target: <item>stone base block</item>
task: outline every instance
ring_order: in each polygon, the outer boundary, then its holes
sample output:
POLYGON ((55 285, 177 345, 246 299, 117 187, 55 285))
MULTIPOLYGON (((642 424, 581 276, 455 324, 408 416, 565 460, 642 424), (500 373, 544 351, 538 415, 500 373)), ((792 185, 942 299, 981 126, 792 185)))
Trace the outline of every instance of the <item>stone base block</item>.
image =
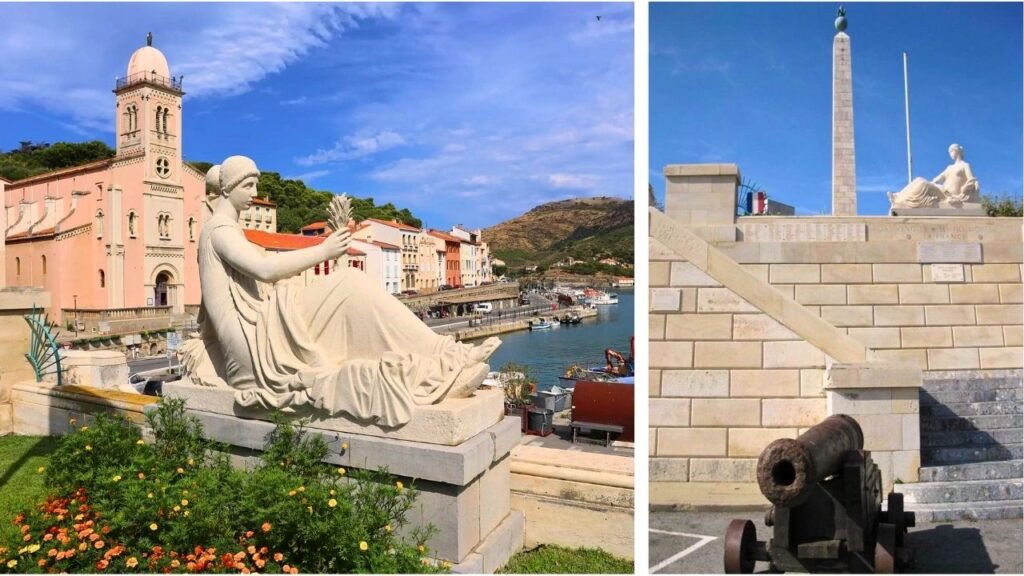
POLYGON ((492 532, 461 562, 452 566, 452 573, 471 574, 489 574, 495 572, 506 564, 511 557, 522 549, 524 544, 525 524, 525 517, 523 513, 517 510, 512 510, 492 532))
POLYGON ((89 387, 67 386, 57 387, 30 382, 14 385, 12 394, 13 432, 20 435, 62 435, 72 430, 68 420, 75 418, 80 425, 88 423, 98 413, 118 413, 139 424, 144 423, 144 407, 159 402, 157 398, 112 390, 106 390, 89 387))
POLYGON ((129 371, 126 356, 120 352, 109 350, 69 350, 61 352, 62 368, 66 369, 64 377, 64 384, 116 390, 131 393, 136 393, 134 388, 128 384, 129 371))
POLYGON ((9 402, 0 404, 0 436, 3 436, 13 434, 13 404, 9 402))
POLYGON ((528 523, 524 545, 529 548, 543 544, 553 544, 573 548, 579 547, 598 548, 620 557, 634 558, 634 513, 632 508, 592 504, 563 498, 542 496, 517 492, 513 494, 514 509, 524 511, 528 523))
MULTIPOLYGON (((342 434, 354 434, 400 440, 409 440, 422 443, 456 446, 475 436, 502 419, 504 410, 504 392, 497 389, 479 389, 469 398, 446 400, 438 404, 417 407, 411 421, 402 427, 392 429, 364 423, 346 416, 325 417, 315 411, 297 412, 296 416, 309 417, 310 428, 342 434)), ((175 382, 165 384, 163 388, 165 398, 183 398, 188 408, 203 412, 256 420, 268 418, 266 411, 241 407, 235 404, 233 389, 207 387, 175 382)))
MULTIPOLYGON (((325 429, 321 421, 306 427, 307 431, 320 434, 328 443, 330 452, 324 461, 342 466, 372 470, 384 468, 398 479, 418 490, 418 497, 408 517, 411 526, 433 525, 438 531, 427 544, 436 558, 457 564, 463 562, 485 542, 510 512, 510 451, 521 435, 519 419, 504 418, 459 444, 451 446, 325 429)), ((189 414, 199 419, 208 438, 235 448, 240 453, 255 454, 264 447, 274 425, 270 422, 193 409, 188 409, 189 414)), ((494 395, 487 394, 473 403, 485 408, 494 395)))
POLYGON ((959 207, 953 207, 944 203, 945 207, 941 206, 937 207, 905 208, 891 208, 890 212, 892 216, 916 216, 939 217, 987 217, 987 214, 980 203, 966 203, 959 207))

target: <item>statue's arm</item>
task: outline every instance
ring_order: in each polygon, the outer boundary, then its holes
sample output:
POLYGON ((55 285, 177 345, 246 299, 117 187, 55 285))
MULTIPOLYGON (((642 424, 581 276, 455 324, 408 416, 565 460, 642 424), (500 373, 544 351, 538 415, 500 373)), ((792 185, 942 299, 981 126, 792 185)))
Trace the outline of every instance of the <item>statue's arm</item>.
POLYGON ((222 227, 213 231, 212 242, 213 248, 221 258, 239 272, 263 282, 272 283, 298 274, 329 258, 323 244, 285 253, 263 254, 238 231, 228 227, 222 227))
POLYGON ((969 164, 964 161, 963 167, 965 176, 968 181, 973 180, 977 180, 969 164))

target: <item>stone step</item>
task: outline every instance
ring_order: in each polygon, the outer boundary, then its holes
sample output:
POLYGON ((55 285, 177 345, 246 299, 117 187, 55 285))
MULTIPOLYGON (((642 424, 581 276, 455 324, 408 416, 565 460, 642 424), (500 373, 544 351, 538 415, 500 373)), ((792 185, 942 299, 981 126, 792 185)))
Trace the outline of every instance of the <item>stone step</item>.
POLYGON ((1004 461, 1022 458, 1022 443, 1002 445, 993 445, 969 448, 957 447, 921 447, 921 461, 923 466, 961 464, 977 462, 1004 461))
POLYGON ((1004 445, 1024 442, 1024 433, 1021 428, 986 431, 969 430, 963 431, 926 432, 921 433, 920 447, 960 447, 964 448, 979 447, 989 445, 1004 445))
POLYGON ((967 403, 1011 401, 1019 404, 1024 395, 1024 390, 1019 385, 1014 388, 979 389, 943 391, 921 390, 920 399, 922 405, 929 404, 967 403))
POLYGON ((992 375, 976 378, 933 378, 925 377, 922 383, 922 388, 930 392, 969 391, 974 390, 1007 389, 1020 388, 1024 379, 1024 372, 1014 371, 996 376, 992 375))
POLYGON ((929 404, 921 403, 920 410, 922 417, 978 416, 987 415, 1013 415, 1022 413, 1022 403, 1018 401, 1009 402, 981 402, 963 403, 929 404))
POLYGON ((930 432, 975 431, 990 431, 1011 429, 1020 431, 1024 425, 1024 415, 1016 414, 1008 415, 976 416, 961 417, 957 416, 941 417, 932 416, 920 418, 920 430, 922 434, 930 432))
POLYGON ((972 521, 1021 518, 1023 509, 1021 501, 985 501, 962 503, 915 504, 906 510, 915 512, 917 525, 928 523, 951 522, 962 520, 968 520, 972 521))
POLYGON ((910 503, 960 503, 982 501, 1014 500, 1021 501, 1024 490, 1024 481, 1017 479, 1005 479, 898 484, 893 488, 897 491, 904 494, 908 510, 914 510, 910 503))
POLYGON ((1018 479, 1024 476, 1024 467, 1021 459, 995 462, 983 462, 943 466, 926 466, 920 468, 920 483, 935 482, 1006 479, 1018 479))

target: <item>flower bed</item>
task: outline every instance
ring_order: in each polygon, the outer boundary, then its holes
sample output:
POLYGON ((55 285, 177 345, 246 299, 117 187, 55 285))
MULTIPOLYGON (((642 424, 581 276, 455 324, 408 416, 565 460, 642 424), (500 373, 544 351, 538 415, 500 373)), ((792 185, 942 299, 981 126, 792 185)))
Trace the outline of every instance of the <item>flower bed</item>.
POLYGON ((182 402, 165 402, 147 417, 156 440, 144 441, 140 429, 123 418, 102 416, 61 439, 47 466, 38 471, 45 476, 46 500, 14 517, 17 534, 0 542, 0 572, 37 573, 74 572, 143 572, 147 573, 222 572, 304 573, 433 572, 445 570, 427 560, 430 528, 407 529, 407 539, 396 535, 415 499, 415 490, 393 480, 386 472, 350 471, 321 463, 328 448, 318 437, 305 437, 300 428, 279 420, 258 465, 249 471, 233 468, 226 453, 203 439, 201 425, 185 414, 182 402))

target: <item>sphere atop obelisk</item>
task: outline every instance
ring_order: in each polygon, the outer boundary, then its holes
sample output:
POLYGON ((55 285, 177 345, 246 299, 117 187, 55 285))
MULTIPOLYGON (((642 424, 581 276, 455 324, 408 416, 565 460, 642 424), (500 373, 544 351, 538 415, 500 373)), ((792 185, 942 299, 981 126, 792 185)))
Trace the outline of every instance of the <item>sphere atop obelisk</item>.
POLYGON ((836 19, 834 24, 837 31, 844 32, 847 28, 848 24, 847 20, 845 16, 845 11, 844 7, 840 6, 837 13, 838 17, 836 19))

